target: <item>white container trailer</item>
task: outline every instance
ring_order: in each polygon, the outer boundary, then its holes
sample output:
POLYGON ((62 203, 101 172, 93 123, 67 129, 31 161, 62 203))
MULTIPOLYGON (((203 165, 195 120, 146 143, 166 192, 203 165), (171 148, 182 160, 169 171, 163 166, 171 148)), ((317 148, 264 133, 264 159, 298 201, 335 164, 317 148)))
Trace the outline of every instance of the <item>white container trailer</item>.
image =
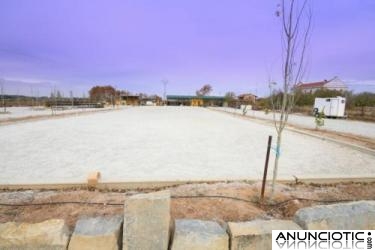
POLYGON ((337 96, 339 97, 319 98, 315 98, 313 113, 315 115, 319 112, 324 112, 325 117, 332 117, 345 118, 345 111, 346 99, 343 97, 337 96))

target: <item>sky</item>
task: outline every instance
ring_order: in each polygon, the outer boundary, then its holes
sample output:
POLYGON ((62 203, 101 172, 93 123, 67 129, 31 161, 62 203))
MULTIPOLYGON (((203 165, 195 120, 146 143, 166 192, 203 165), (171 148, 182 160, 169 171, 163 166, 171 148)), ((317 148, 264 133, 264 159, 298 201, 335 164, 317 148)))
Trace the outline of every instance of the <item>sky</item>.
MULTIPOLYGON (((275 16, 278 0, 119 0, 67 0, 61 1, 39 0, 0 0, 0 82, 7 94, 48 95, 54 87, 67 95, 71 91, 77 96, 87 95, 87 91, 94 85, 109 85, 136 93, 163 94, 163 80, 167 80, 166 94, 192 94, 204 84, 210 84, 213 88, 213 95, 223 95, 230 90, 238 94, 248 92, 263 96, 268 94, 268 82, 270 78, 277 83, 281 83, 281 57, 280 20, 275 16)), ((312 0, 313 26, 307 54, 308 67, 304 78, 306 82, 330 79, 337 76, 355 91, 375 91, 375 0, 312 0)))

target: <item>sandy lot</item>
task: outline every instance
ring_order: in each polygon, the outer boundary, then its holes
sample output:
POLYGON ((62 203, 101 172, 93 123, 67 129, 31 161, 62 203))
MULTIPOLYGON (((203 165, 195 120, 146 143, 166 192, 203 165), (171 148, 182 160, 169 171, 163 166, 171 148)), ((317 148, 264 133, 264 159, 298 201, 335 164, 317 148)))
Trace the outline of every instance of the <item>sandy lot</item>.
MULTIPOLYGON (((375 140, 375 122, 371 122, 357 121, 341 119, 330 119, 326 118, 324 127, 320 128, 323 130, 346 133, 367 137, 374 138, 375 140)), ((315 129, 315 119, 313 116, 309 116, 296 114, 291 114, 288 121, 290 124, 299 126, 310 129, 315 129)), ((267 114, 263 111, 248 110, 247 114, 245 115, 268 120, 273 120, 273 116, 271 112, 267 114)), ((218 107, 212 109, 233 113, 242 114, 242 110, 238 109, 218 107)))
MULTIPOLYGON (((236 117, 202 108, 186 107, 135 107, 106 113, 97 113, 84 116, 75 116, 59 119, 45 120, 13 124, 0 127, 0 170, 0 184, 35 183, 61 183, 84 182, 89 171, 98 170, 102 173, 103 181, 182 180, 221 179, 260 179, 262 175, 268 135, 276 135, 273 128, 236 117)), ((375 176, 375 157, 349 148, 318 139, 305 136, 285 130, 279 174, 281 178, 290 178, 294 175, 301 177, 334 177, 375 176)))

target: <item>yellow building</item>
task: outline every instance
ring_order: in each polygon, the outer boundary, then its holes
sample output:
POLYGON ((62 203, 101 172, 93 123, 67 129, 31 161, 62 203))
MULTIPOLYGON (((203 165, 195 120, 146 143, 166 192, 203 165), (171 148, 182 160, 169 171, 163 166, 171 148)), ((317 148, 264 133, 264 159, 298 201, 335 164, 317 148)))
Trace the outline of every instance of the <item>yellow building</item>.
POLYGON ((191 106, 203 106, 203 99, 197 98, 196 99, 192 99, 191 102, 191 106))

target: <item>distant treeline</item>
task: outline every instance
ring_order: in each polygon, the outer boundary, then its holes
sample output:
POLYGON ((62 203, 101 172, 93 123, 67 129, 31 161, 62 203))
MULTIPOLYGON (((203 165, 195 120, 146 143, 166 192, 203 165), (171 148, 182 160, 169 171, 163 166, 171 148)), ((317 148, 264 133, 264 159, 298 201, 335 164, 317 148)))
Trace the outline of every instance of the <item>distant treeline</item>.
POLYGON ((3 103, 4 103, 6 107, 25 106, 44 106, 48 107, 53 106, 64 106, 75 105, 73 106, 82 105, 87 105, 91 103, 91 100, 88 98, 70 98, 58 96, 53 96, 49 97, 45 96, 39 97, 34 97, 19 95, 5 95, 1 97, 0 98, 0 107, 3 107, 3 103))
POLYGON ((360 93, 356 94, 350 91, 338 91, 332 90, 320 89, 313 93, 306 93, 296 92, 296 105, 299 106, 313 105, 316 97, 324 98, 327 97, 332 97, 341 96, 346 98, 346 104, 347 108, 362 107, 375 107, 375 93, 365 92, 360 93))

